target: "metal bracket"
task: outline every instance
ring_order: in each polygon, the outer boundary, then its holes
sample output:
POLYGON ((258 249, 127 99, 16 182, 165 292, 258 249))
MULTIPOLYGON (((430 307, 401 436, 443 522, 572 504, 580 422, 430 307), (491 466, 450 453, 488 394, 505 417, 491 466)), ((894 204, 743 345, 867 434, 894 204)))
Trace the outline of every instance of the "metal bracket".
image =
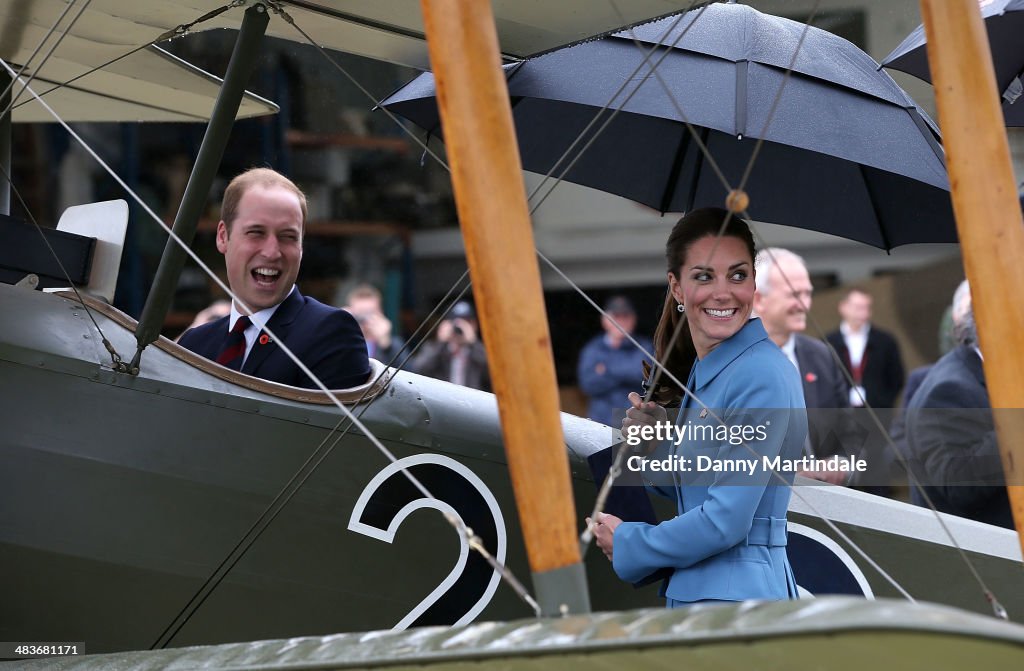
POLYGON ((39 277, 35 274, 28 274, 14 285, 17 287, 26 288, 32 290, 36 290, 39 285, 39 277))

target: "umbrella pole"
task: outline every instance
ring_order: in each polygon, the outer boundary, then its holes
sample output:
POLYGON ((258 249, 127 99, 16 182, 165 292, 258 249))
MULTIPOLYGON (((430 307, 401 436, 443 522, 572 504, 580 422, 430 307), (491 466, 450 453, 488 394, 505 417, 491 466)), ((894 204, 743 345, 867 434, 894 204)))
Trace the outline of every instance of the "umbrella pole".
POLYGON ((1024 387, 1024 310, 1014 309, 1020 305, 1019 293, 1024 285, 1024 228, 987 37, 977 0, 921 0, 920 5, 926 31, 928 56, 945 146, 953 203, 966 274, 971 285, 975 318, 984 355, 984 368, 1005 473, 1009 498, 1022 550, 1024 546, 1024 387))
POLYGON ((538 265, 506 83, 502 71, 497 37, 491 4, 475 0, 421 0, 431 64, 436 78, 437 95, 459 217, 495 393, 497 397, 508 463, 537 598, 544 615, 589 612, 589 601, 576 533, 575 511, 567 457, 561 426, 557 385, 538 265))

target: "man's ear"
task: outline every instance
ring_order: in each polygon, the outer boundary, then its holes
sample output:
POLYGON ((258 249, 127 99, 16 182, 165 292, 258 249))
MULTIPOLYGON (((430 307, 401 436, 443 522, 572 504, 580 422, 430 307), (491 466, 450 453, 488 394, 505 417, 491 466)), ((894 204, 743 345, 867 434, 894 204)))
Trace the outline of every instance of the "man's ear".
POLYGON ((227 227, 225 222, 222 220, 217 224, 216 241, 217 250, 222 254, 226 254, 227 248, 228 236, 229 236, 227 227))

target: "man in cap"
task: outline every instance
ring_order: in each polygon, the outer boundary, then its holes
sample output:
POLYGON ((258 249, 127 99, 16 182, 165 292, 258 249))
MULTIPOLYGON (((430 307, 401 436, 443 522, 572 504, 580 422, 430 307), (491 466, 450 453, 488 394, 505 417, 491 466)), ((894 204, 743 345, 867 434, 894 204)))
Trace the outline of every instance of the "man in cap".
MULTIPOLYGON (((585 345, 580 354, 577 372, 579 385, 582 391, 589 396, 588 416, 594 420, 610 426, 618 426, 625 408, 629 405, 627 397, 630 392, 640 391, 644 374, 642 364, 647 358, 642 351, 627 338, 626 334, 632 335, 636 325, 636 313, 630 301, 625 296, 612 296, 603 307, 606 315, 601 318, 603 333, 596 336, 585 345)), ((646 352, 653 352, 654 347, 650 339, 643 336, 633 336, 646 352)))
POLYGON ((477 324, 473 308, 468 302, 458 301, 437 327, 435 340, 423 344, 411 364, 411 369, 421 374, 472 388, 486 390, 490 385, 485 349, 477 336, 477 324))

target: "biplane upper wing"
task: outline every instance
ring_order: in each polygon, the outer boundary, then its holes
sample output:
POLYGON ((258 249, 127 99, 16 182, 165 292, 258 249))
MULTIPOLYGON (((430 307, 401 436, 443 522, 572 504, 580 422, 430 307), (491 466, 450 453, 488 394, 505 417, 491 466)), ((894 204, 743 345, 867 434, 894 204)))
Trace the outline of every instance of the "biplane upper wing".
MULTIPOLYGON (((67 121, 198 121, 208 118, 219 86, 219 79, 155 47, 148 47, 108 64, 179 26, 196 22, 191 30, 238 29, 247 4, 241 3, 209 18, 209 14, 232 3, 228 0, 79 0, 74 3, 25 72, 34 75, 33 87, 37 92, 50 91, 44 98, 67 121), (60 43, 49 58, 42 60, 59 38, 60 43)), ((421 69, 430 67, 418 0, 297 0, 277 3, 321 46, 421 69)), ((619 0, 618 5, 590 0, 492 0, 502 49, 508 59, 524 58, 683 9, 692 3, 681 0, 619 0)), ((0 56, 17 69, 25 63, 69 4, 68 0, 12 0, 0 4, 0 56)), ((24 92, 13 112, 15 122, 52 121, 50 114, 24 92)), ((250 93, 245 96, 238 117, 256 116, 276 112, 274 104, 250 93)), ((305 41, 299 31, 279 16, 273 16, 266 34, 294 41, 305 41)))

